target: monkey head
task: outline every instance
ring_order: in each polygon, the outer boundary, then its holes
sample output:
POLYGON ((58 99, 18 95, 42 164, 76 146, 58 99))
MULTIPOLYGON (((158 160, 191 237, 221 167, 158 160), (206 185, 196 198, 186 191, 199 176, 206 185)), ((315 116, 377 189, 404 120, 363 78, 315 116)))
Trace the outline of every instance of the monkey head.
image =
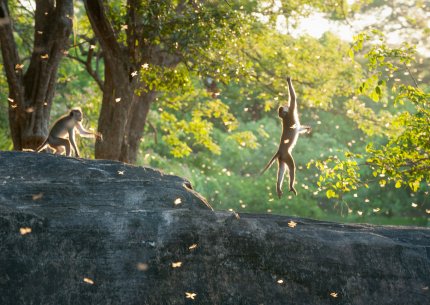
POLYGON ((280 106, 278 110, 278 114, 280 118, 283 118, 288 114, 289 110, 288 106, 280 106))
POLYGON ((81 122, 83 118, 83 115, 81 109, 77 108, 75 108, 70 111, 70 116, 74 118, 76 121, 81 122))

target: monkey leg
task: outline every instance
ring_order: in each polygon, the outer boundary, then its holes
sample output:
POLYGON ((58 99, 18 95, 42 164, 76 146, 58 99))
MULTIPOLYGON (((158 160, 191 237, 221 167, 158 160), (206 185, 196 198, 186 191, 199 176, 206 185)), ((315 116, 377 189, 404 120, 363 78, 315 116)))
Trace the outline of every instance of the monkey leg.
POLYGON ((63 146, 58 146, 55 148, 55 152, 53 153, 60 155, 63 153, 64 153, 65 149, 65 147, 63 146))
POLYGON ((55 152, 59 151, 63 152, 64 150, 60 147, 65 147, 66 152, 66 156, 70 156, 71 154, 71 150, 70 143, 68 139, 54 137, 50 137, 48 142, 51 147, 55 147, 53 148, 57 151, 55 152))
POLYGON ((289 173, 289 190, 293 192, 296 196, 297 194, 297 192, 294 187, 295 177, 295 163, 293 158, 289 151, 286 155, 286 159, 285 161, 288 167, 289 173))
POLYGON ((285 173, 287 168, 287 164, 279 159, 278 160, 278 166, 277 183, 276 187, 278 198, 282 198, 281 197, 283 193, 282 190, 282 186, 284 179, 285 173))

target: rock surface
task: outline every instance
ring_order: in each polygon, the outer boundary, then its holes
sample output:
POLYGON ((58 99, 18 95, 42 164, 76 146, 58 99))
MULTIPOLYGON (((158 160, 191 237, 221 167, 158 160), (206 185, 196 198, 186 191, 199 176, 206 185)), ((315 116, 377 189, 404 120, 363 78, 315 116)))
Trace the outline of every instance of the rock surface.
POLYGON ((225 305, 256 304, 378 304, 421 305, 430 304, 430 230, 425 228, 395 227, 338 224, 290 217, 213 212, 202 197, 190 189, 189 182, 181 178, 163 174, 153 169, 136 167, 112 161, 86 160, 43 154, 12 152, 0 152, 0 305, 35 304, 51 305, 68 304, 216 304, 225 305))

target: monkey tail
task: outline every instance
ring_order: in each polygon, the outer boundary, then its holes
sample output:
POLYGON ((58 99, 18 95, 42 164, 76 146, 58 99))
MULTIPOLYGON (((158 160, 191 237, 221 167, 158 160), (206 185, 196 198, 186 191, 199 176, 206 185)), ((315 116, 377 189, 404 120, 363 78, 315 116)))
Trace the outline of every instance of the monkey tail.
POLYGON ((278 156, 279 154, 279 152, 277 152, 267 164, 261 172, 260 175, 263 175, 266 170, 271 167, 271 166, 278 156))
POLYGON ((36 152, 39 152, 45 148, 48 142, 48 137, 36 150, 36 152))

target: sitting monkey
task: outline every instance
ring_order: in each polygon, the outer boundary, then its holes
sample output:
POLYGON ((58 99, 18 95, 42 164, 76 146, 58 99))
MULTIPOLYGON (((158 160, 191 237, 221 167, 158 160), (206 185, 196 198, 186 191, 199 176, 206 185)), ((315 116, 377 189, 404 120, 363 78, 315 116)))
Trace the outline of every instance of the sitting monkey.
POLYGON ((85 137, 102 139, 102 135, 100 133, 88 131, 83 127, 81 122, 83 118, 82 112, 80 108, 73 108, 68 114, 64 115, 57 120, 52 127, 46 140, 38 147, 36 151, 39 152, 49 146, 55 150, 55 153, 60 154, 64 151, 64 147, 66 151, 66 156, 71 156, 71 144, 72 146, 76 157, 79 157, 79 151, 76 145, 75 140, 75 130, 77 130, 81 136, 85 137))

